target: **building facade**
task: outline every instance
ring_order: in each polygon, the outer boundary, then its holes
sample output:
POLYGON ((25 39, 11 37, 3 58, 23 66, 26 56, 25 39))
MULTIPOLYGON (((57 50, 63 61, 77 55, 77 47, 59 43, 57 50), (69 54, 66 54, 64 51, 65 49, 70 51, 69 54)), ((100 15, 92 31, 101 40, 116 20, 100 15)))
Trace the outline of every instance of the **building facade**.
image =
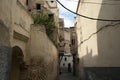
POLYGON ((61 34, 64 34, 64 52, 61 57, 60 60, 61 58, 60 65, 61 71, 62 73, 66 72, 73 72, 73 56, 70 51, 70 42, 71 44, 70 39, 70 28, 63 28, 63 33, 61 34), (69 70, 68 68, 70 67, 70 71, 69 70))
POLYGON ((119 39, 120 41, 119 32, 120 34, 119 26, 120 26, 119 22, 112 21, 115 20, 119 20, 120 18, 119 12, 120 14, 119 7, 120 7, 119 5, 120 1, 112 0, 114 1, 98 0, 100 1, 92 0, 79 0, 78 6, 77 9, 77 13, 80 14, 84 15, 89 17, 96 18, 97 20, 89 19, 88 18, 84 18, 78 15, 76 18, 76 28, 78 44, 78 52, 80 60, 80 77, 85 80, 94 80, 92 79, 99 80, 106 80, 104 79, 111 80, 118 80, 120 79, 119 74, 120 76, 119 70, 120 72, 120 64, 119 60, 120 54, 120 49, 119 51, 120 44, 119 39), (106 18, 109 21, 105 21, 106 18), (103 20, 98 20, 98 19, 101 19, 103 20), (112 10, 114 11, 111 11, 112 10))
MULTIPOLYGON (((49 80, 49 79, 53 80, 57 79, 57 50, 53 44, 46 35, 45 31, 35 25, 33 27, 33 20, 31 16, 31 12, 39 12, 40 8, 45 9, 43 5, 47 2, 46 1, 38 0, 33 0, 35 1, 29 0, 1 0, 0 7, 0 64, 4 66, 0 66, 0 78, 3 80, 27 80, 28 78, 32 80, 38 80, 40 79, 49 80), (35 72, 40 74, 35 77, 36 74, 33 73, 34 69, 38 69, 36 71, 38 72, 35 72), (47 71, 43 71, 46 70, 41 67, 45 66, 44 67, 46 66, 47 71), (44 50, 40 52, 38 51, 43 48, 44 46, 44 50), (42 42, 47 44, 42 44, 38 41, 44 41, 42 42), (47 64, 45 65, 40 64, 43 62, 47 64), (50 65, 54 65, 51 69, 50 65), (50 76, 48 74, 53 71, 50 76), (37 44, 33 44, 34 42, 39 43, 37 44), (32 46, 34 46, 35 47, 31 49, 32 46), (34 40, 33 38, 32 34, 33 36, 34 34, 34 40), (37 56, 34 54, 35 52, 37 55, 37 56), (40 62, 42 58, 42 60, 44 61, 40 62), (38 44, 40 45, 38 48, 38 44), (33 77, 29 76, 32 75, 33 77), (35 28, 36 26, 37 28, 37 29, 35 28), (43 52, 44 54, 44 55, 42 54, 43 52), (55 70, 55 74, 54 71, 54 69, 55 70), (50 60, 47 59, 49 58, 50 60), (35 66, 38 65, 40 66, 35 66), (53 70, 51 71, 48 70, 53 70), (37 33, 39 34, 36 34, 37 33), (2 35, 3 34, 5 35, 2 35), (46 49, 48 50, 45 50, 46 49), (47 57, 48 56, 50 57, 47 57), (54 61, 51 61, 52 60, 54 61), (52 62, 54 63, 51 63, 52 62), (39 69, 40 68, 42 69, 39 69), (44 76, 41 76, 42 75, 44 76)), ((48 9, 47 9, 48 11, 50 10, 48 9)))
POLYGON ((59 28, 58 32, 59 40, 58 45, 59 53, 64 53, 64 49, 65 51, 64 46, 65 46, 64 41, 64 19, 60 18, 59 21, 59 28))
POLYGON ((77 47, 78 49, 77 41, 76 28, 74 27, 70 27, 70 51, 73 57, 73 75, 77 76, 78 78, 79 74, 78 70, 79 72, 79 58, 78 53, 77 49, 78 51, 77 47))

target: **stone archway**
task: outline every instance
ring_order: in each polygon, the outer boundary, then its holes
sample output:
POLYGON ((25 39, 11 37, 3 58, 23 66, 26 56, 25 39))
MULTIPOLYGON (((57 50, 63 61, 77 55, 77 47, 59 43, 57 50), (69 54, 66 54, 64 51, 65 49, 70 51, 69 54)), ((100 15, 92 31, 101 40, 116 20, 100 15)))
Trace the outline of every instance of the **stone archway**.
POLYGON ((22 51, 21 48, 20 48, 17 46, 16 46, 12 48, 12 55, 11 68, 11 73, 10 80, 19 80, 20 79, 20 75, 21 71, 20 73, 21 69, 20 71, 21 68, 21 65, 24 64, 24 59, 23 61, 24 56, 22 51))

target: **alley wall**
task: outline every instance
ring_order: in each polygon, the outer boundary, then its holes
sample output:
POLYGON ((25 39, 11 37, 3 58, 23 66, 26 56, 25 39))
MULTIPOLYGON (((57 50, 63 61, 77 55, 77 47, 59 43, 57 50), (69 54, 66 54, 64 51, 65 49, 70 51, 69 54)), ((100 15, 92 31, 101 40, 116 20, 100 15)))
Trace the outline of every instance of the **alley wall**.
MULTIPOLYGON (((120 52, 119 47, 120 49, 120 39, 119 35, 120 31, 120 22, 108 21, 103 21, 95 20, 84 18, 80 16, 77 16, 76 21, 76 27, 78 42, 79 47, 78 48, 78 52, 80 60, 81 72, 84 72, 81 74, 84 74, 88 76, 88 77, 91 76, 95 78, 99 77, 99 79, 104 80, 104 78, 110 79, 113 80, 119 80, 120 78, 118 77, 120 73, 118 72, 120 69, 120 61, 119 63, 120 52)), ((113 0, 109 1, 105 0, 80 0, 78 8, 77 13, 90 17, 98 19, 118 20, 120 19, 120 14, 119 16, 120 11, 119 6, 120 8, 120 1, 113 0)), ((87 80, 91 80, 89 79, 87 78, 87 80)), ((82 76, 83 78, 83 75, 82 76)))
MULTIPOLYGON (((33 61, 33 65, 35 64, 40 66, 41 70, 44 70, 39 72, 44 74, 41 75, 40 73, 40 75, 36 74, 41 77, 44 76, 44 80, 56 80, 57 78, 57 66, 58 62, 57 57, 57 50, 55 46, 54 45, 47 36, 45 30, 45 28, 43 26, 33 25, 31 27, 31 32, 30 47, 31 45, 30 49, 30 53, 32 61, 33 61)), ((35 68, 37 69, 37 65, 35 68)), ((38 69, 39 71, 39 68, 38 69)))

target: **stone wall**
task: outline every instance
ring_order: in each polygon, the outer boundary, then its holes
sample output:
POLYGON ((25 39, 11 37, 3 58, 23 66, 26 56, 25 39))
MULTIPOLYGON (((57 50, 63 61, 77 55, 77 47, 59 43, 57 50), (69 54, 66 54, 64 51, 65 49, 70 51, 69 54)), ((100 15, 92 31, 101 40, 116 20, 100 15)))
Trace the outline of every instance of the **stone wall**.
POLYGON ((0 79, 3 80, 9 80, 10 76, 9 74, 10 68, 11 55, 11 51, 9 37, 10 39, 9 32, 9 31, 5 24, 4 24, 2 20, 0 20, 0 79))
POLYGON ((30 68, 31 66, 30 71, 28 76, 31 75, 30 78, 33 80, 41 80, 39 79, 46 80, 56 80, 57 78, 57 63, 58 65, 57 61, 58 63, 57 56, 57 50, 56 48, 53 44, 49 39, 46 34, 44 27, 36 25, 32 25, 31 27, 31 31, 30 46, 31 61, 30 68))

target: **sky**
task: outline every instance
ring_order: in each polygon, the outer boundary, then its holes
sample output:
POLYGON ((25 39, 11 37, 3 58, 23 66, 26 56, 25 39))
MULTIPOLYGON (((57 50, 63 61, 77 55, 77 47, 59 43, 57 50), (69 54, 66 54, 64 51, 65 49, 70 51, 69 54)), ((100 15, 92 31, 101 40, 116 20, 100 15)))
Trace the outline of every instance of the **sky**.
MULTIPOLYGON (((74 19, 75 15, 75 14, 72 13, 63 8, 62 6, 58 4, 59 12, 59 16, 60 18, 64 18, 65 27, 73 27, 74 26, 74 22, 75 18, 74 19)), ((64 6, 73 11, 76 12, 77 4, 78 0, 59 0, 59 2, 61 2, 64 6)))

